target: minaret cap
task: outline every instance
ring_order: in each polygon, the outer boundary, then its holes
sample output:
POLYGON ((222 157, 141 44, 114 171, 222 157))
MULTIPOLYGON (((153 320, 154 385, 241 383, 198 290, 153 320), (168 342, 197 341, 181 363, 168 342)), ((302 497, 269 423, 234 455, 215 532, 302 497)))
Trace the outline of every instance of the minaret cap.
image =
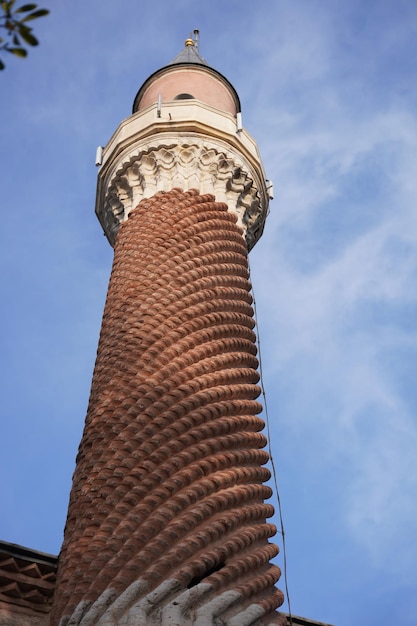
POLYGON ((184 47, 180 52, 170 63, 151 74, 138 91, 133 104, 133 114, 146 108, 157 101, 160 95, 163 102, 184 98, 194 98, 235 116, 241 110, 239 97, 235 89, 225 76, 209 66, 199 53, 199 32, 196 28, 193 35, 186 39, 184 47))

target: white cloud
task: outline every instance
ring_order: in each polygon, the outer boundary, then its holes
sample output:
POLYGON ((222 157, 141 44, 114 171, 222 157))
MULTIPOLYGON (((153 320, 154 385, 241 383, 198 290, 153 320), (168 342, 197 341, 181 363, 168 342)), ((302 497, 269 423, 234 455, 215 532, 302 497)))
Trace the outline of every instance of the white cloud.
POLYGON ((403 377, 410 377, 417 355, 417 326, 409 322, 410 308, 417 313, 417 234, 416 221, 417 119, 405 99, 382 93, 374 107, 370 106, 366 75, 341 75, 338 81, 334 64, 327 66, 335 41, 319 20, 313 26, 304 21, 291 42, 288 31, 265 61, 271 80, 263 82, 257 91, 255 111, 262 110, 262 116, 249 118, 256 130, 268 176, 274 180, 276 191, 264 237, 252 254, 253 278, 260 317, 263 363, 273 429, 275 454, 284 430, 286 442, 303 461, 306 473, 318 475, 331 492, 335 473, 338 477, 337 501, 333 503, 346 534, 368 555, 373 568, 382 569, 385 565, 388 546, 395 546, 389 566, 403 582, 410 577, 417 552, 408 540, 417 519, 415 450, 417 442, 416 399, 403 377), (307 43, 308 54, 294 57, 307 30, 312 36, 307 43), (334 80, 323 82, 330 70, 334 80), (291 77, 287 68, 298 68, 291 77))
MULTIPOLYGON (((405 536, 417 518, 415 453, 417 440, 417 422, 402 397, 396 369, 390 366, 390 358, 396 356, 405 348, 417 357, 417 328, 403 327, 402 313, 407 306, 417 307, 416 281, 417 275, 417 231, 414 219, 416 194, 415 171, 415 119, 403 111, 393 111, 361 120, 351 119, 342 105, 339 110, 333 109, 332 127, 334 131, 312 128, 306 133, 295 125, 268 156, 281 174, 283 193, 275 202, 265 238, 256 254, 255 285, 268 337, 264 367, 271 388, 275 377, 280 380, 280 393, 286 393, 285 401, 293 410, 290 417, 296 423, 279 425, 296 433, 305 432, 306 462, 312 472, 325 472, 326 467, 342 466, 339 504, 340 516, 357 543, 367 550, 376 567, 382 567, 386 556, 384 547, 395 541, 398 545, 394 569, 410 572, 413 549, 398 540, 398 534, 405 536), (316 216, 330 198, 336 199, 345 212, 349 210, 349 191, 343 183, 359 162, 365 173, 373 157, 379 158, 381 149, 388 144, 395 158, 381 161, 384 195, 380 198, 362 198, 365 209, 371 203, 380 203, 372 219, 357 232, 354 227, 347 233, 342 247, 316 262, 315 258, 303 265, 286 254, 295 244, 302 251, 299 240, 309 240, 316 216), (300 176, 300 164, 303 160, 315 170, 305 185, 300 176)), ((314 237, 325 242, 326 233, 315 230, 314 237)))

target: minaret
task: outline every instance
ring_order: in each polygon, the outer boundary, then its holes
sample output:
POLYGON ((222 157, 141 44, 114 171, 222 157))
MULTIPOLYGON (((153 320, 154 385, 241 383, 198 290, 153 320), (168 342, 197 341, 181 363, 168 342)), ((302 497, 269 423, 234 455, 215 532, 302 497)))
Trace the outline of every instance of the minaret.
POLYGON ((271 489, 263 483, 269 479, 260 405, 252 302, 247 253, 261 236, 268 206, 268 190, 256 143, 242 127, 238 94, 228 80, 204 61, 198 50, 198 30, 175 59, 146 80, 135 98, 132 116, 123 121, 100 154, 96 212, 115 254, 105 308, 85 427, 77 458, 50 625, 92 625, 237 626, 286 623, 277 610, 284 597, 275 587, 281 571, 269 562, 279 551, 269 540, 276 534, 275 526, 265 521, 272 516, 271 489))

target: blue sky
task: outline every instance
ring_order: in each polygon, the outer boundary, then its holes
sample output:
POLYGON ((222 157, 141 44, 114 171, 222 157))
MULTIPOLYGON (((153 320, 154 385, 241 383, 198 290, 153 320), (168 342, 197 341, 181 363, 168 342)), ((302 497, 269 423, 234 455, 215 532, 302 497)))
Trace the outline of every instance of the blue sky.
POLYGON ((106 143, 120 121, 130 114, 135 93, 147 76, 177 55, 191 29, 200 28, 202 56, 232 82, 241 97, 244 127, 257 139, 268 177, 274 181, 275 193, 264 235, 250 255, 258 314, 263 370, 287 541, 288 583, 293 613, 341 626, 356 624, 414 626, 417 620, 416 545, 417 509, 417 394, 415 380, 417 348, 417 86, 417 4, 411 0, 268 0, 201 3, 189 0, 153 3, 138 0, 70 2, 44 0, 52 15, 33 24, 42 44, 24 60, 10 58, 0 80, 1 203, 1 408, 0 471, 2 476, 0 538, 56 554, 60 548, 75 457, 82 431, 112 255, 94 214, 96 177, 95 146, 106 143))

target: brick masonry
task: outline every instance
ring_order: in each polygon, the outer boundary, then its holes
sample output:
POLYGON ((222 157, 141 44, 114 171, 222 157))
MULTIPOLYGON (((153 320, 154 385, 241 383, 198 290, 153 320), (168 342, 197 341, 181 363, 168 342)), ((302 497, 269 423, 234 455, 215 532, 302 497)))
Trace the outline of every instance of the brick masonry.
POLYGON ((136 595, 126 602, 125 611, 168 580, 177 580, 169 599, 205 583, 204 602, 210 602, 224 592, 234 592, 239 599, 239 612, 255 604, 264 620, 274 621, 275 609, 283 602, 283 594, 274 587, 281 571, 269 562, 279 551, 269 540, 277 530, 265 520, 273 515, 273 507, 265 502, 272 494, 264 483, 269 477, 260 412, 257 362, 246 245, 235 217, 212 196, 176 189, 141 201, 120 226, 103 320, 85 428, 77 458, 63 547, 61 552, 51 625, 64 624, 72 614, 72 624, 96 623, 111 603, 138 582, 136 595), (89 610, 97 616, 96 622, 87 620, 89 610))

